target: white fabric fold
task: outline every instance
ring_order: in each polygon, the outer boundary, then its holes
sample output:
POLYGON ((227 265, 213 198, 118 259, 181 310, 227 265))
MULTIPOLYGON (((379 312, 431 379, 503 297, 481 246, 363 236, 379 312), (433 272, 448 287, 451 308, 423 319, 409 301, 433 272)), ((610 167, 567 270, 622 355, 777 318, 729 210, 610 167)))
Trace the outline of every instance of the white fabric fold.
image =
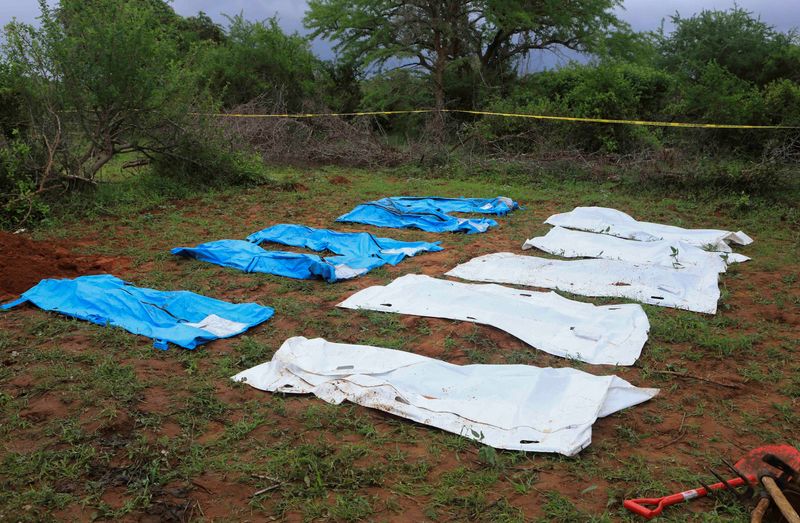
POLYGON ((234 335, 240 333, 248 327, 248 324, 232 321, 214 314, 207 316, 199 322, 194 323, 186 322, 185 325, 198 328, 206 331, 217 337, 229 337, 234 335))
POLYGON ((749 260, 746 256, 731 253, 709 252, 689 243, 673 240, 635 241, 607 235, 568 229, 556 226, 545 235, 527 240, 523 245, 523 250, 535 248, 554 255, 569 258, 595 258, 619 260, 635 263, 646 263, 674 268, 714 269, 719 273, 726 272, 727 264, 749 260))
POLYGON ((356 293, 337 306, 352 309, 364 309, 466 321, 489 325, 505 331, 534 347, 554 355, 575 359, 594 364, 632 365, 638 357, 647 338, 649 323, 642 307, 634 304, 599 306, 567 299, 555 293, 526 291, 495 285, 478 285, 437 279, 422 275, 407 275, 396 279, 387 286, 372 286, 356 293))
POLYGON ((644 303, 712 314, 716 313, 720 292, 718 286, 718 273, 714 270, 675 269, 656 265, 633 263, 615 260, 594 259, 574 260, 555 260, 508 253, 496 253, 475 258, 452 269, 447 275, 467 280, 511 284, 554 289, 585 296, 629 298, 644 303))
POLYGON ((556 453, 572 456, 590 444, 592 426, 596 419, 651 399, 659 389, 639 388, 616 376, 596 376, 571 368, 541 368, 524 365, 456 365, 407 352, 368 346, 331 343, 324 340, 295 337, 286 340, 270 361, 244 371, 232 377, 234 381, 244 382, 258 389, 272 392, 312 394, 329 403, 338 404, 346 400, 457 434, 493 447, 502 449, 556 453))
POLYGON ((742 231, 736 232, 712 229, 687 229, 675 226, 648 222, 639 222, 629 215, 616 209, 600 207, 577 207, 570 212, 552 215, 544 222, 554 226, 605 234, 622 238, 641 241, 655 241, 659 240, 682 241, 709 250, 723 252, 731 252, 730 243, 745 245, 752 243, 752 239, 742 231))

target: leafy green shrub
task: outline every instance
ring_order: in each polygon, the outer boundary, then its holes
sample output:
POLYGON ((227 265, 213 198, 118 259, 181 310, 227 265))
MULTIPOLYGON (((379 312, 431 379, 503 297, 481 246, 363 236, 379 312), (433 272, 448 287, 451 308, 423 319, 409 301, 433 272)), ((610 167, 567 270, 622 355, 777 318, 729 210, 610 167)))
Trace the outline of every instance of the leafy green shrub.
POLYGON ((658 64, 670 71, 694 78, 699 77, 709 63, 714 62, 737 78, 761 86, 782 78, 800 82, 800 42, 797 32, 781 33, 746 10, 737 6, 728 10, 704 10, 686 19, 678 15, 671 17, 675 29, 668 35, 660 35, 658 45, 661 58, 658 64))
MULTIPOLYGON (((647 66, 619 63, 603 63, 584 66, 575 64, 558 70, 534 74, 524 78, 508 98, 495 100, 486 108, 490 111, 595 118, 622 119, 663 119, 662 109, 669 95, 674 80, 670 75, 647 66)), ((526 131, 534 127, 539 134, 546 134, 546 143, 578 148, 587 151, 624 152, 639 148, 658 146, 660 134, 657 130, 639 127, 603 124, 555 123, 536 125, 525 119, 488 119, 479 127, 484 139, 499 140, 504 136, 521 138, 513 145, 521 148, 529 137, 526 131)))
POLYGON ((248 102, 265 94, 277 99, 291 111, 300 111, 305 100, 312 97, 316 90, 316 82, 321 74, 322 63, 311 51, 308 39, 297 34, 285 34, 274 17, 262 22, 249 22, 240 14, 229 19, 229 25, 225 33, 225 40, 218 45, 207 46, 203 60, 198 65, 209 80, 212 91, 220 96, 225 106, 230 107, 248 102))
MULTIPOLYGON (((60 0, 55 8, 40 0, 40 26, 33 26, 15 22, 7 24, 0 48, 0 102, 7 103, 12 110, 0 116, 0 126, 6 135, 9 125, 21 129, 2 150, 0 177, 0 210, 4 226, 35 218, 46 210, 39 198, 45 196, 52 202, 64 197, 65 189, 89 189, 75 192, 90 199, 95 192, 98 173, 121 154, 133 153, 152 159, 159 174, 172 179, 190 180, 201 185, 250 182, 260 177, 262 170, 254 155, 246 153, 217 126, 211 125, 201 115, 218 111, 219 104, 207 88, 201 51, 215 46, 214 24, 200 16, 185 28, 176 23, 180 18, 166 2, 131 0, 60 0), (20 126, 14 119, 25 117, 20 126)), ((293 55, 281 55, 285 63, 293 61, 293 55)), ((245 24, 240 19, 240 32, 246 32, 245 24)), ((273 23, 272 32, 281 32, 273 23)))
POLYGON ((7 25, 1 51, 14 72, 18 90, 25 95, 24 102, 27 132, 22 137, 35 149, 42 149, 48 160, 37 175, 42 180, 41 187, 56 185, 68 181, 92 184, 98 172, 117 155, 129 152, 164 153, 172 147, 172 139, 191 117, 190 113, 209 108, 208 97, 193 63, 194 55, 180 54, 173 28, 161 20, 172 10, 165 4, 132 0, 96 0, 89 2, 61 0, 56 8, 51 8, 44 0, 40 0, 40 27, 14 22, 7 25))
POLYGON ((800 84, 791 81, 787 79, 781 79, 768 84, 764 89, 763 94, 766 113, 770 119, 770 122, 787 126, 800 126, 800 84))
MULTIPOLYGON (((669 107, 669 111, 680 120, 702 123, 754 125, 769 123, 765 121, 765 105, 761 91, 753 84, 734 75, 714 61, 705 65, 699 72, 699 76, 695 81, 683 83, 680 89, 680 98, 669 107)), ((699 142, 704 143, 706 149, 734 148, 744 148, 756 152, 761 146, 761 139, 764 134, 748 130, 713 129, 709 130, 690 129, 682 131, 678 134, 686 143, 699 142)))
POLYGON ((0 112, 0 137, 4 137, 7 139, 13 139, 13 133, 19 130, 24 123, 25 117, 24 118, 23 94, 21 93, 10 63, 5 62, 0 54, 0 105, 3 109, 0 112))
MULTIPOLYGON (((622 33, 609 36, 602 61, 585 65, 575 64, 553 71, 532 74, 522 78, 507 96, 489 101, 486 108, 500 112, 515 112, 597 118, 756 125, 795 125, 800 118, 800 39, 797 33, 781 33, 744 10, 737 7, 726 11, 704 11, 690 18, 673 17, 675 28, 670 34, 640 35, 622 33)), ((477 125, 478 135, 490 144, 511 151, 529 151, 538 147, 577 148, 584 151, 622 153, 651 149, 664 145, 694 152, 759 157, 777 147, 783 147, 789 137, 785 131, 651 128, 624 125, 551 123, 530 120, 502 121, 498 118, 489 118, 477 125)))
MULTIPOLYGON (((725 11, 705 10, 689 18, 673 17, 674 30, 668 35, 658 34, 655 45, 658 50, 655 64, 674 74, 679 81, 668 111, 675 119, 701 122, 758 125, 787 124, 798 115, 797 93, 800 80, 800 40, 796 32, 780 33, 743 8, 735 7, 725 11)), ((682 146, 714 152, 722 151, 757 156, 785 138, 778 133, 754 130, 692 130, 673 133, 682 146)))
POLYGON ((225 141, 222 131, 212 123, 200 120, 193 127, 180 135, 169 152, 154 157, 153 166, 154 173, 159 176, 191 184, 195 186, 221 186, 254 183, 266 181, 263 164, 257 154, 237 147, 225 141))
POLYGON ((25 222, 39 219, 47 214, 49 208, 41 199, 41 193, 37 191, 35 180, 31 174, 28 162, 31 151, 30 147, 15 134, 9 143, 4 143, 0 137, 0 228, 10 228, 21 224, 25 222))

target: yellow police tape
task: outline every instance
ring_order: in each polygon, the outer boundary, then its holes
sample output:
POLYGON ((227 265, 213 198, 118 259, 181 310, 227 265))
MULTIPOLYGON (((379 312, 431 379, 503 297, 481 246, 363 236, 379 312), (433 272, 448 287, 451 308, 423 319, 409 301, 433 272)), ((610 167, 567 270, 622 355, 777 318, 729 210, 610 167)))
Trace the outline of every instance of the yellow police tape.
POLYGON ((587 123, 621 124, 645 126, 668 127, 696 128, 735 129, 762 129, 793 130, 800 129, 799 126, 722 124, 673 122, 614 119, 554 116, 458 109, 418 109, 414 110, 376 111, 349 112, 339 113, 251 114, 223 113, 217 114, 202 113, 203 115, 230 118, 306 118, 356 116, 397 115, 406 114, 456 113, 489 116, 524 118, 542 120, 580 122, 587 123))

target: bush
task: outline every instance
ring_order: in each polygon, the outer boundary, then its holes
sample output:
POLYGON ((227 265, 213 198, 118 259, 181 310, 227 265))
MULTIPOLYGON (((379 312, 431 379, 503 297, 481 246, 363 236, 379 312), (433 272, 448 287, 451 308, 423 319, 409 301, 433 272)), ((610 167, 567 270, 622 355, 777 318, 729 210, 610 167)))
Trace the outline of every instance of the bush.
MULTIPOLYGON (((660 34, 657 38, 658 57, 654 62, 674 74, 679 81, 668 111, 677 119, 698 122, 759 125, 780 124, 788 125, 798 114, 796 92, 800 87, 800 43, 796 32, 781 33, 743 9, 735 7, 726 11, 705 10, 689 18, 673 17, 674 29, 669 35, 660 34)), ((684 146, 708 152, 725 152, 756 157, 780 144, 786 137, 783 131, 777 133, 759 130, 692 130, 675 133, 675 137, 684 146)))
POLYGON ((152 164, 154 174, 188 184, 195 187, 216 187, 254 183, 266 181, 263 164, 255 153, 234 145, 224 139, 222 131, 216 123, 201 120, 181 135, 168 154, 156 155, 152 164))
POLYGON ((14 74, 17 91, 24 94, 27 132, 22 136, 34 150, 42 149, 47 160, 37 174, 39 186, 62 183, 65 179, 91 184, 99 170, 117 154, 136 151, 158 154, 169 150, 171 144, 164 139, 190 119, 189 113, 209 107, 208 100, 190 56, 179 53, 172 26, 161 23, 164 12, 156 2, 97 0, 89 2, 62 0, 55 11, 41 0, 41 26, 35 27, 14 22, 7 26, 2 51, 14 74))
MULTIPOLYGON (((703 123, 757 125, 767 123, 764 100, 761 92, 755 85, 734 75, 713 60, 700 70, 696 81, 683 83, 680 89, 680 98, 669 107, 669 111, 679 119, 686 121, 703 123)), ((764 145, 762 139, 769 135, 760 131, 746 130, 715 129, 707 130, 692 129, 679 132, 685 144, 700 143, 705 144, 703 148, 707 150, 734 149, 741 149, 745 152, 758 153, 764 145)))
POLYGON ((312 97, 316 90, 316 84, 322 73, 322 65, 311 50, 307 39, 297 34, 285 35, 274 17, 262 22, 249 22, 241 14, 229 19, 225 40, 221 44, 207 46, 203 60, 198 65, 209 80, 212 92, 220 96, 224 106, 229 107, 248 102, 265 94, 284 103, 290 111, 298 111, 304 100, 312 97))
MULTIPOLYGON (((574 64, 555 71, 532 74, 522 78, 508 96, 494 99, 487 104, 488 110, 597 118, 756 125, 780 124, 790 126, 800 121, 800 39, 796 33, 780 33, 739 7, 726 11, 704 11, 690 18, 672 17, 676 27, 670 34, 642 35, 620 34, 618 38, 609 37, 603 61, 586 65, 574 64)), ((757 158, 777 148, 785 149, 791 133, 759 130, 713 130, 635 127, 626 125, 549 123, 526 120, 510 121, 490 118, 476 126, 481 137, 490 144, 512 151, 529 151, 538 147, 576 148, 586 152, 623 153, 643 151, 665 145, 701 153, 721 153, 757 158)))
MULTIPOLYGON (((603 63, 584 66, 576 64, 554 71, 533 74, 523 79, 509 97, 495 100, 485 108, 490 111, 595 118, 624 119, 662 119, 666 116, 661 112, 670 93, 674 80, 670 75, 647 66, 619 63, 603 63)), ((660 134, 658 129, 629 126, 601 124, 561 123, 533 124, 532 120, 488 118, 478 126, 484 139, 500 143, 510 139, 504 146, 513 145, 515 149, 527 150, 524 143, 530 139, 531 130, 541 136, 535 142, 561 147, 576 148, 590 152, 624 152, 658 146, 660 134)))
POLYGON ((763 92, 765 111, 771 123, 787 126, 800 126, 800 84, 785 79, 774 81, 766 86, 763 92))
POLYGON ((709 63, 714 62, 734 76, 748 82, 761 86, 782 78, 800 81, 800 47, 797 33, 781 33, 744 9, 735 7, 726 11, 714 10, 704 10, 688 19, 677 15, 671 18, 675 28, 671 34, 660 36, 659 46, 661 58, 658 64, 675 73, 683 75, 690 79, 700 76, 709 63))
POLYGON ((47 206, 41 199, 41 194, 30 171, 29 159, 32 149, 15 135, 7 144, 3 138, 0 138, 0 229, 15 227, 27 222, 37 220, 45 216, 49 210, 47 206))
POLYGON ((24 117, 23 95, 15 78, 10 64, 0 60, 0 105, 3 109, 0 112, 0 137, 4 137, 8 140, 12 140, 15 130, 17 133, 24 124, 25 116, 24 117))
MULTIPOLYGON (((174 26, 177 16, 167 4, 158 0, 60 0, 56 9, 41 0, 41 24, 37 27, 15 22, 7 25, 1 47, 0 100, 18 100, 22 108, 17 114, 26 116, 20 131, 11 141, 12 147, 4 151, 0 183, 4 187, 0 211, 6 224, 29 219, 43 209, 37 202, 45 194, 53 200, 74 187, 96 188, 98 172, 118 155, 131 153, 151 159, 160 174, 201 184, 244 183, 259 178, 261 171, 254 158, 233 141, 225 139, 222 130, 199 115, 216 112, 219 105, 206 87, 198 52, 213 45, 213 34, 200 31, 194 44, 174 26)), ((80 191, 81 195, 91 195, 92 191, 80 191)), ((1 117, 3 127, 10 125, 1 117)))

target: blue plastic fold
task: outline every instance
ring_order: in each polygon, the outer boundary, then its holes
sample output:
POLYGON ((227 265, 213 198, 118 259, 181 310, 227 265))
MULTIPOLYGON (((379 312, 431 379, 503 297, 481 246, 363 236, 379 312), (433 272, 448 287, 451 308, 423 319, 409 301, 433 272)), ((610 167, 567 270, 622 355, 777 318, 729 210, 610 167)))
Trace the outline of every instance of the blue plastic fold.
POLYGON ((165 349, 171 343, 189 349, 216 339, 235 336, 271 318, 274 313, 274 309, 253 303, 234 304, 185 291, 161 291, 133 286, 111 275, 94 275, 68 279, 45 279, 24 293, 21 298, 1 306, 4 310, 28 302, 46 310, 89 321, 96 324, 123 328, 132 333, 153 338, 155 347, 165 349))
POLYGON ((495 220, 484 218, 460 218, 447 214, 453 212, 504 215, 520 207, 518 203, 506 197, 499 197, 491 199, 469 198, 405 197, 391 197, 361 204, 348 213, 339 217, 338 222, 362 223, 380 227, 399 228, 414 228, 429 232, 464 232, 468 234, 481 233, 498 224, 495 220))
POLYGON ((192 257, 208 262, 248 272, 257 272, 301 279, 321 278, 331 282, 356 277, 385 264, 395 265, 408 256, 413 256, 421 252, 433 252, 443 250, 436 242, 406 242, 385 238, 379 238, 367 233, 340 232, 297 225, 279 224, 250 235, 247 240, 222 240, 205 243, 193 248, 182 247, 171 249, 173 254, 192 257), (310 254, 266 250, 257 245, 264 242, 276 243, 289 246, 305 248, 320 252, 328 251, 336 255, 324 257, 310 254))

